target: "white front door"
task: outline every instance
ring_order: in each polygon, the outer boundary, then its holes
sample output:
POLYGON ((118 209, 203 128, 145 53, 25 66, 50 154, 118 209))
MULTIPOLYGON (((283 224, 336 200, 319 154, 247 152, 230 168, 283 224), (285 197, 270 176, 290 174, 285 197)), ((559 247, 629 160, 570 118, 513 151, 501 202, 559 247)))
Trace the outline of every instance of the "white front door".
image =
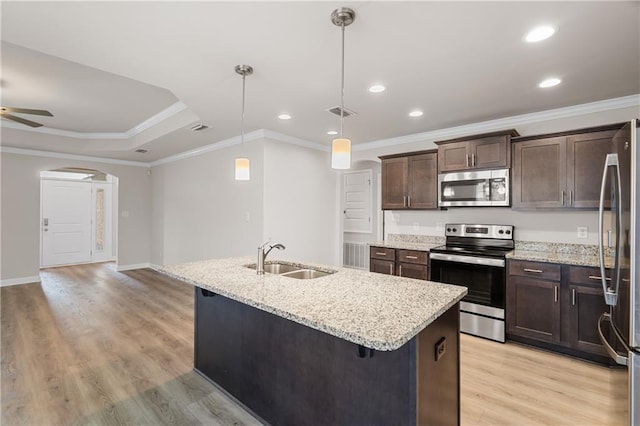
POLYGON ((92 209, 92 196, 91 183, 67 181, 42 180, 42 267, 91 262, 91 253, 92 235, 91 231, 92 209))

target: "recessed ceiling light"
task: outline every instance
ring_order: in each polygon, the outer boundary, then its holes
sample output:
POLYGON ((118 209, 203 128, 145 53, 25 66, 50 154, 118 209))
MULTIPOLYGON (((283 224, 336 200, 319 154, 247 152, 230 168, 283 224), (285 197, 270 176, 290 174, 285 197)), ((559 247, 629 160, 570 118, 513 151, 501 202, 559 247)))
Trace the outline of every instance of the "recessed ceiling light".
POLYGON ((561 79, 557 78, 548 78, 538 84, 539 88, 549 88, 557 85, 561 83, 561 79))
POLYGON ((386 89, 387 88, 383 85, 377 84, 375 85, 373 85, 367 90, 371 93, 380 93, 385 91, 386 89))
POLYGON ((327 134, 330 135, 337 135, 338 133, 338 132, 334 130, 327 131, 327 134))
POLYGON ((409 116, 412 117, 416 118, 417 117, 421 117, 423 115, 423 111, 419 110, 414 110, 409 113, 409 116))
POLYGON ((556 30, 552 26, 544 25, 545 26, 540 26, 533 29, 526 34, 525 40, 530 43, 538 42, 546 39, 550 37, 554 34, 556 30))
POLYGON ((281 114, 277 117, 282 120, 287 120, 291 119, 291 115, 284 113, 286 114, 281 114))

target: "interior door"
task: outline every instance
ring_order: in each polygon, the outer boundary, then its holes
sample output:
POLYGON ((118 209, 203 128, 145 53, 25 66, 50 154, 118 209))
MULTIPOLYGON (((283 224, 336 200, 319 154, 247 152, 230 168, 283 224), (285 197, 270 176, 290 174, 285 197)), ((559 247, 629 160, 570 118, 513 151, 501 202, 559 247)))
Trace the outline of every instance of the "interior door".
POLYGON ((82 182, 47 180, 42 180, 42 233, 42 249, 41 266, 43 267, 82 263, 91 261, 91 250, 92 236, 91 232, 92 202, 91 184, 82 182))

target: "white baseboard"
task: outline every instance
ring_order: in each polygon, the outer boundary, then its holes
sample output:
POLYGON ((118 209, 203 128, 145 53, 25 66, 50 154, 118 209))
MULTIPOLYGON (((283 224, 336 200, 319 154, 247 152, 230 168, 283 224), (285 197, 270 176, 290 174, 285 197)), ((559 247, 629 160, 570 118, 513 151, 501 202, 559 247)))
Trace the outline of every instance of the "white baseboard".
POLYGON ((116 271, 120 272, 137 269, 148 268, 152 268, 152 264, 148 262, 144 263, 126 265, 117 265, 116 270, 116 271))
POLYGON ((35 283, 40 283, 41 279, 39 275, 35 276, 27 277, 25 277, 10 279, 6 279, 0 280, 0 287, 10 286, 17 285, 35 283))
POLYGON ((150 268, 156 271, 158 271, 161 267, 162 269, 162 265, 158 265, 158 264, 151 263, 150 266, 150 268))

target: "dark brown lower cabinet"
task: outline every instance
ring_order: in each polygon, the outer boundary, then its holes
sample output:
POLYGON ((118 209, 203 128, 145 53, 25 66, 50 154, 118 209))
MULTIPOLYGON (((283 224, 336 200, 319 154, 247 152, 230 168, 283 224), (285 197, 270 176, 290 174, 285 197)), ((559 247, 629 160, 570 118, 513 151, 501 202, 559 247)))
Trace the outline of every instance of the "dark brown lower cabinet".
POLYGON ((194 369, 215 383, 263 419, 267 424, 280 425, 449 425, 460 425, 459 304, 453 306, 404 345, 393 351, 377 351, 322 332, 214 293, 195 287, 195 340, 194 369))
POLYGON ((600 315, 608 310, 604 300, 599 268, 514 260, 510 260, 507 284, 507 299, 506 318, 508 339, 515 340, 602 363, 610 363, 609 359, 598 335, 597 324, 600 315))
POLYGON ((382 273, 384 274, 424 280, 429 280, 428 262, 429 256, 427 251, 399 249, 375 246, 370 246, 370 272, 382 273))

